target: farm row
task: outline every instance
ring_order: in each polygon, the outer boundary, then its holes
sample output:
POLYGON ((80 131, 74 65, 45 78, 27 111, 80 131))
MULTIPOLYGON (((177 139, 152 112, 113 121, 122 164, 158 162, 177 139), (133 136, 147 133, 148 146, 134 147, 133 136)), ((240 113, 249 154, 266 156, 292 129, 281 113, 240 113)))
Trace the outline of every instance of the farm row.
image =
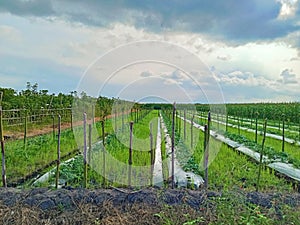
MULTIPOLYGON (((157 138, 158 111, 141 110, 131 112, 117 113, 105 120, 97 121, 91 117, 85 132, 81 124, 62 130, 60 136, 60 146, 62 158, 67 159, 83 151, 84 136, 90 136, 88 151, 86 158, 89 164, 88 171, 88 186, 105 186, 109 185, 122 186, 128 185, 130 162, 131 185, 138 186, 151 185, 155 155, 153 151, 157 138), (132 132, 133 141, 130 148, 130 122, 134 121, 132 132), (151 131, 152 141, 149 139, 151 122, 151 131), (133 149, 130 154, 129 148, 133 149)), ((57 132, 55 127, 55 132, 30 138, 25 142, 21 140, 13 140, 5 142, 6 152, 7 179, 9 185, 17 185, 55 165, 57 161, 57 132)), ((240 186, 249 188, 250 190, 256 186, 257 164, 245 156, 238 154, 227 146, 211 138, 210 142, 209 175, 210 179, 209 188, 216 189, 229 188, 233 186, 240 186), (232 180, 226 181, 227 176, 220 175, 216 176, 213 174, 229 174, 228 170, 233 174, 232 180), (242 165, 247 165, 246 171, 250 171, 248 177, 242 165), (220 157, 227 160, 221 162, 216 159, 220 157)), ((193 127, 188 129, 183 125, 185 120, 176 117, 175 124, 176 156, 184 170, 193 172, 204 177, 204 157, 203 142, 204 136, 203 132, 193 127)), ((242 126, 234 127, 235 118, 225 119, 221 116, 218 121, 216 113, 210 128, 221 131, 229 138, 238 142, 242 142, 259 151, 263 136, 259 135, 254 146, 255 133, 242 129, 242 126)), ((298 167, 299 159, 299 146, 286 142, 284 154, 278 147, 282 141, 266 137, 266 155, 271 159, 285 161, 298 167)), ((76 186, 82 186, 84 177, 81 172, 85 170, 82 163, 84 156, 78 156, 66 166, 62 165, 60 169, 60 184, 76 186), (73 170, 75 175, 71 175, 73 170)), ((290 190, 291 186, 281 179, 275 178, 272 171, 263 170, 262 177, 263 190, 273 189, 290 190)), ((167 162, 170 158, 163 138, 162 137, 161 147, 162 164, 165 184, 168 184, 170 173, 170 167, 167 162)), ((169 129, 172 123, 170 110, 162 110, 163 120, 169 129)), ((197 115, 193 119, 203 125, 206 121, 202 112, 197 115)), ((194 114, 186 113, 186 119, 192 120, 194 114)), ((178 115, 184 116, 184 111, 177 111, 178 115)), ((162 132, 161 137, 166 136, 162 132)))
MULTIPOLYGON (((224 122, 222 119, 215 116, 211 121, 211 128, 221 134, 223 134, 227 137, 256 151, 259 152, 261 148, 260 143, 262 143, 263 135, 262 129, 250 129, 246 127, 232 123, 228 120, 224 122)), ((300 168, 300 142, 296 141, 297 140, 287 138, 283 136, 275 135, 266 132, 266 137, 265 146, 266 144, 265 153, 270 160, 276 161, 280 160, 280 161, 289 163, 293 164, 296 168, 300 168)), ((193 121, 201 125, 205 124, 207 119, 205 117, 196 115, 193 121)), ((187 119, 191 120, 193 116, 189 113, 185 115, 187 119)), ((269 132, 268 127, 265 131, 269 132)), ((257 128, 256 123, 254 126, 257 128)))
MULTIPOLYGON (((214 139, 212 139, 210 143, 209 174, 210 180, 209 188, 219 190, 224 188, 229 189, 234 186, 241 187, 248 190, 253 190, 257 185, 257 176, 258 166, 256 162, 249 160, 249 157, 240 154, 228 146, 214 139), (233 174, 230 177, 227 173, 233 174)), ((178 120, 175 134, 176 136, 176 156, 180 162, 182 167, 187 171, 192 171, 197 174, 203 176, 203 148, 202 141, 204 137, 202 132, 194 127, 188 129, 189 132, 186 131, 186 138, 184 141, 184 131, 183 120, 178 120)), ((262 190, 272 190, 289 191, 292 189, 292 185, 286 182, 286 180, 276 177, 273 170, 269 169, 263 170, 261 178, 262 190)), ((165 183, 168 183, 166 178, 170 177, 170 167, 165 159, 171 156, 166 153, 165 142, 162 142, 162 151, 164 178, 165 183)), ((142 172, 139 167, 140 173, 136 172, 134 174, 139 174, 138 179, 139 185, 149 184, 149 179, 151 179, 151 173, 149 174, 149 168, 142 172), (142 181, 142 173, 149 175, 143 183, 142 181)), ((127 175, 128 171, 126 166, 120 170, 123 171, 123 179, 123 184, 127 184, 127 175)), ((164 113, 164 119, 170 130, 172 122, 164 113)), ((110 153, 112 153, 118 144, 112 142, 112 146, 110 153)), ((128 152, 128 148, 124 148, 122 153, 126 154, 128 152)), ((116 172, 113 168, 109 168, 115 173, 122 174, 120 171, 116 172)), ((101 158, 98 154, 96 158, 101 158)), ((109 180, 114 180, 111 176, 109 180)), ((116 143, 120 143, 118 139, 116 143)), ((124 165, 127 163, 124 160, 124 165)), ((150 157, 146 155, 145 158, 150 157)), ((116 182, 115 185, 119 186, 116 182)))
MULTIPOLYGON (((249 190, 255 190, 257 185, 258 163, 253 160, 246 155, 241 154, 233 149, 229 146, 211 137, 209 145, 208 175, 209 179, 209 188, 213 190, 222 190, 224 189, 229 190, 233 187, 237 187, 249 190)), ((205 158, 204 157, 204 133, 193 125, 178 117, 177 123, 178 125, 176 135, 177 157, 185 170, 193 171, 195 173, 204 176, 204 172, 205 168, 203 167, 205 158)), ((260 186, 260 190, 268 191, 269 190, 292 191, 292 184, 288 183, 285 179, 281 179, 275 175, 273 170, 267 168, 262 170, 260 186)), ((168 123, 169 133, 171 129, 171 119, 168 112, 164 114, 165 121, 169 121, 168 123)))
MULTIPOLYGON (((62 124, 58 124, 58 117, 55 117, 55 125, 51 127, 47 133, 34 136, 16 140, 12 139, 5 141, 5 148, 6 174, 9 187, 10 186, 15 186, 44 171, 50 166, 55 165, 57 160, 58 138, 58 127, 61 127, 59 142, 60 146, 60 154, 63 161, 83 151, 83 138, 84 134, 83 129, 83 121, 79 122, 71 128, 69 123, 64 130, 62 124)), ((86 129, 91 126, 92 127, 91 138, 92 143, 98 142, 103 137, 108 137, 107 141, 112 140, 108 135, 113 135, 113 130, 123 126, 128 123, 129 120, 137 121, 146 115, 146 110, 145 113, 139 115, 135 112, 114 117, 96 122, 92 119, 88 120, 89 125, 86 129)))

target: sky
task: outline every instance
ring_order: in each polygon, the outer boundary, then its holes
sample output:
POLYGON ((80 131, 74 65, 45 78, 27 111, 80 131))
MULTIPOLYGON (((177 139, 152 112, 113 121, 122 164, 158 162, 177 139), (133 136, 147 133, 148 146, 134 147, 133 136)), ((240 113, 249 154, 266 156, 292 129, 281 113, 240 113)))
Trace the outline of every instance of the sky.
POLYGON ((245 1, 229 0, 212 1, 208 0, 142 0, 88 0, 84 1, 74 0, 0 0, 0 87, 9 87, 20 91, 26 87, 26 82, 38 83, 40 89, 47 89, 52 93, 69 93, 75 90, 79 93, 83 91, 94 96, 101 95, 138 101, 158 101, 163 100, 169 102, 177 101, 188 102, 273 102, 300 101, 300 0, 249 0, 245 1))

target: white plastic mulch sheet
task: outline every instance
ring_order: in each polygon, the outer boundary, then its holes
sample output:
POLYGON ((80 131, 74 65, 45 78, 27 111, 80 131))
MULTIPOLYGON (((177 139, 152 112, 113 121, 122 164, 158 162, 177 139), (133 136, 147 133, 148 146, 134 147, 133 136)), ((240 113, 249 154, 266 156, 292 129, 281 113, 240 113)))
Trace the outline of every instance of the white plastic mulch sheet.
POLYGON ((268 167, 272 168, 279 172, 284 174, 289 177, 295 180, 300 181, 300 169, 294 168, 292 164, 288 164, 280 162, 273 162, 275 163, 268 164, 268 167))

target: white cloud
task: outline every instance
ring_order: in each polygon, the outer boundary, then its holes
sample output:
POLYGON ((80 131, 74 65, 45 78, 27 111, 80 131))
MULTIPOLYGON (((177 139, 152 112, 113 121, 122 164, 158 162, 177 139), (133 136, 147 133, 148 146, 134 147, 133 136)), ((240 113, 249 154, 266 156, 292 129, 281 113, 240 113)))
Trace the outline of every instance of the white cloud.
POLYGON ((296 74, 293 74, 293 71, 288 69, 286 69, 282 71, 280 75, 282 78, 283 79, 277 81, 284 83, 282 84, 296 84, 298 83, 297 79, 296 74))
POLYGON ((0 32, 1 40, 3 41, 5 39, 12 41, 19 41, 21 39, 21 35, 19 31, 13 27, 11 26, 4 25, 0 25, 0 32))
POLYGON ((251 87, 260 86, 264 86, 270 88, 274 88, 275 86, 275 82, 271 80, 269 80, 261 76, 254 76, 254 74, 250 72, 245 72, 239 71, 237 70, 226 74, 222 73, 216 73, 218 82, 220 82, 221 86, 224 84, 228 85, 239 86, 246 86, 251 87))
POLYGON ((165 83, 168 84, 174 84, 183 85, 183 82, 186 81, 190 81, 190 78, 185 74, 180 71, 180 70, 177 69, 169 73, 165 73, 161 75, 165 80, 165 83))
POLYGON ((218 59, 223 61, 227 61, 231 59, 230 55, 218 55, 217 58, 218 59))
POLYGON ((297 9, 297 1, 299 0, 276 0, 279 1, 281 4, 281 8, 278 17, 278 19, 287 19, 291 17, 295 16, 297 9))
POLYGON ((143 71, 140 75, 142 77, 148 77, 153 76, 151 72, 147 71, 143 71))

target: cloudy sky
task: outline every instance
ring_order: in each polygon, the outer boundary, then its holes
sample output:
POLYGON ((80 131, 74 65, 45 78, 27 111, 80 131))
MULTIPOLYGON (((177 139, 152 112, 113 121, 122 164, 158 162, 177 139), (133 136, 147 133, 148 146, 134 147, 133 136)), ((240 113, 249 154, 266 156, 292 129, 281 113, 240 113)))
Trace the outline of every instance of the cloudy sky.
POLYGON ((61 92, 68 93, 74 90, 83 90, 92 95, 100 94, 110 96, 139 100, 160 99, 203 102, 205 98, 210 100, 216 95, 215 101, 220 101, 220 95, 225 102, 292 101, 300 101, 300 0, 249 0, 245 1, 229 0, 212 1, 208 0, 148 0, 119 0, 115 1, 103 0, 0 0, 0 87, 13 87, 18 90, 24 89, 27 81, 33 83, 37 82, 40 88, 57 93, 61 92), (160 44, 150 44, 156 41, 160 44))

